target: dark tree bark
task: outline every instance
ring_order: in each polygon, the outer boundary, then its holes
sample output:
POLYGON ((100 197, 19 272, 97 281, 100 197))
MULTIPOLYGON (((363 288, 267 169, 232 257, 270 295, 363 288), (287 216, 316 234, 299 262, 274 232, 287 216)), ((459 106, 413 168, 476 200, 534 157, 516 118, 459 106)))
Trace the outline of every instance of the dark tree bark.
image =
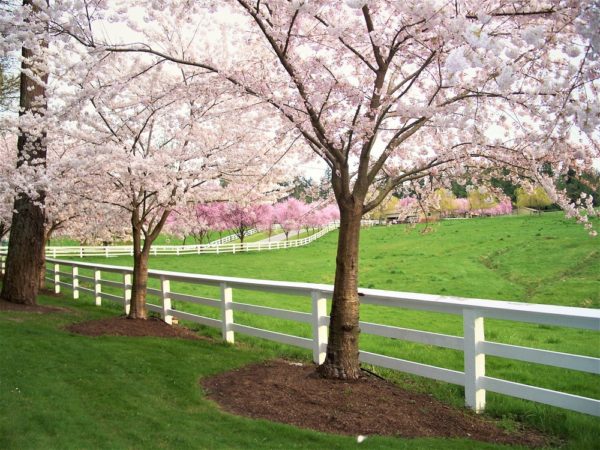
POLYGON ((149 262, 150 250, 153 243, 159 235, 162 230, 170 212, 168 209, 164 211, 157 222, 153 226, 149 226, 150 230, 144 229, 144 223, 143 216, 136 207, 132 212, 132 228, 134 256, 132 287, 131 296, 130 309, 128 315, 128 319, 147 319, 147 313, 146 302, 149 262))
MULTIPOLYGON (((39 190, 33 198, 21 192, 15 200, 6 265, 6 271, 0 296, 9 302, 25 304, 35 304, 39 286, 40 273, 42 269, 44 241, 44 214, 43 207, 46 192, 39 190)), ((20 115, 31 114, 43 117, 47 107, 45 86, 48 80, 48 73, 43 73, 31 64, 31 59, 36 56, 30 49, 23 47, 22 52, 23 59, 20 80, 20 115), (32 71, 40 77, 43 84, 39 84, 24 74, 28 71, 32 71)), ((17 166, 30 165, 45 168, 46 160, 45 131, 38 135, 32 135, 25 130, 20 130, 17 144, 18 158, 17 166)), ((24 7, 31 6, 34 13, 39 8, 30 0, 23 0, 24 7)))
POLYGON ((149 252, 151 243, 147 243, 146 239, 142 245, 141 228, 133 226, 134 261, 132 285, 130 309, 128 316, 131 319, 147 319, 146 297, 147 291, 149 252))
POLYGON ((340 224, 337 251, 335 280, 330 321, 328 343, 325 362, 318 368, 318 372, 326 378, 347 379, 357 379, 360 375, 360 366, 358 358, 359 350, 359 308, 358 281, 359 245, 360 228, 362 216, 362 202, 356 207, 348 207, 340 204, 340 224))

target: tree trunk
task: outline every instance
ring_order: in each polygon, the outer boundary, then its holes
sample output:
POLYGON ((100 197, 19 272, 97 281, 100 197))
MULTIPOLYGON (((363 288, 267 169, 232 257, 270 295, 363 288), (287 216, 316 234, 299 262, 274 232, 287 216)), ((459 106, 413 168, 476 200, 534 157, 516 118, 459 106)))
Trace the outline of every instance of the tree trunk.
MULTIPOLYGON (((45 192, 40 190, 34 199, 23 193, 16 195, 6 265, 6 271, 0 296, 9 302, 25 304, 35 304, 39 286, 40 272, 42 268, 45 218, 42 205, 45 201, 45 192)), ((47 107, 45 86, 49 75, 31 64, 31 59, 41 55, 34 55, 30 49, 23 47, 22 52, 23 59, 21 67, 20 82, 20 115, 31 114, 40 117, 44 116, 47 107), (42 84, 37 83, 26 75, 27 71, 32 71, 41 78, 42 84)), ((28 165, 45 168, 47 150, 45 141, 46 135, 44 131, 32 136, 27 130, 20 130, 17 145, 18 158, 17 167, 28 165)), ((30 0, 23 0, 24 7, 30 5, 35 13, 39 8, 30 0)), ((43 41, 41 46, 48 46, 43 41)))
POLYGON ((128 316, 129 319, 147 319, 146 298, 147 292, 148 270, 148 265, 150 245, 146 242, 142 245, 141 240, 141 227, 133 226, 133 236, 134 258, 132 286, 130 309, 128 316))
POLYGON ((359 350, 359 310, 358 277, 359 241, 362 210, 340 207, 340 225, 337 252, 335 281, 330 318, 329 335, 325 362, 318 368, 318 372, 326 378, 347 379, 356 379, 360 377, 359 350))
POLYGON ((9 242, 6 263, 5 275, 3 281, 1 297, 9 302, 32 305, 36 304, 43 259, 44 225, 44 212, 30 197, 20 194, 14 203, 15 212, 12 218, 12 230, 9 242))

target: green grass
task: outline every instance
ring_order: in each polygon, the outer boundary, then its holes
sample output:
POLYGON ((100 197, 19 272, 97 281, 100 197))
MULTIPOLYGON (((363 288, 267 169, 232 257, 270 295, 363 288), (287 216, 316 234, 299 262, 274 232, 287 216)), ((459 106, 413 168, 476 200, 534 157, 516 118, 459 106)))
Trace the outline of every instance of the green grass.
MULTIPOLYGON (((600 302, 600 254, 598 240, 589 238, 581 227, 563 219, 560 214, 546 214, 541 216, 504 217, 446 221, 434 225, 434 232, 426 234, 401 226, 379 227, 362 230, 361 242, 360 283, 362 287, 483 298, 599 308, 600 302)), ((331 283, 333 279, 337 233, 333 232, 309 246, 271 252, 151 258, 151 267, 177 271, 268 279, 331 283)), ((600 420, 577 413, 489 393, 487 413, 511 423, 511 419, 518 419, 568 441, 568 449, 595 448, 600 430, 600 420)), ((599 333, 563 328, 486 319, 486 339, 494 341, 600 357, 599 333)), ((498 358, 487 357, 487 375, 600 399, 599 376, 498 358)), ((456 316, 362 305, 361 320, 462 336, 462 320, 456 316)), ((462 352, 364 335, 360 338, 362 349, 462 371, 462 352)), ((463 405, 463 388, 386 370, 373 368, 379 373, 412 389, 429 392, 452 405, 463 405)), ((234 290, 234 300, 307 312, 311 302, 306 298, 234 290)), ((236 341, 241 343, 240 353, 251 347, 257 358, 278 355, 308 359, 309 352, 237 334, 236 341)), ((308 325, 236 312, 236 322, 301 336, 310 336, 308 325)), ((219 298, 215 288, 194 287, 173 283, 173 291, 219 298)), ((206 307, 176 302, 175 307, 217 318, 219 311, 206 307)), ((130 258, 89 259, 104 263, 130 265, 130 258)), ((452 448, 437 441, 431 448, 452 448)), ((218 337, 216 330, 202 329, 205 333, 218 337)), ((394 447, 402 448, 405 441, 394 441, 394 447)), ((415 448, 426 444, 419 440, 415 448)))
MULTIPOLYGON (((402 226, 378 227, 363 229, 361 233, 360 285, 364 287, 449 295, 600 308, 600 275, 600 241, 587 236, 583 228, 562 218, 559 212, 540 216, 517 216, 464 220, 446 221, 433 225, 435 231, 426 235, 402 226)), ((173 257, 163 256, 151 257, 151 267, 185 272, 322 283, 333 283, 337 232, 332 232, 307 247, 257 253, 229 254, 173 257)), ((130 257, 110 258, 111 264, 131 265, 130 257)), ((90 258, 90 260, 106 263, 105 258, 90 258)))
MULTIPOLYGON (((70 307, 72 312, 43 315, 13 312, 0 312, 0 337, 2 344, 0 355, 0 449, 142 449, 155 448, 192 449, 348 449, 357 445, 355 438, 330 435, 261 420, 253 420, 224 413, 212 402, 206 399, 198 383, 201 378, 276 356, 274 351, 255 345, 230 346, 216 342, 150 338, 103 337, 93 338, 72 334, 63 329, 69 323, 119 314, 117 310, 109 307, 97 308, 86 298, 79 301, 41 297, 40 303, 70 307)), ((399 439, 388 437, 369 437, 360 447, 367 449, 499 449, 504 447, 460 440, 424 439, 399 439)))

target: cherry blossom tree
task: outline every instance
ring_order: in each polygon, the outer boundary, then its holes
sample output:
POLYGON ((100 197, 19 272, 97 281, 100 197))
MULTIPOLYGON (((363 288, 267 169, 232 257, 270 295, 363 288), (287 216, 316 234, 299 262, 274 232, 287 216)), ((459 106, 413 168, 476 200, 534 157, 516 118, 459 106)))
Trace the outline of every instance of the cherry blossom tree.
POLYGON ((15 44, 21 46, 20 103, 18 126, 17 158, 16 169, 22 173, 28 172, 31 176, 28 183, 15 191, 11 230, 4 279, 0 296, 12 303, 35 304, 39 285, 38 281, 43 262, 44 212, 45 191, 41 183, 34 187, 33 180, 39 179, 37 175, 44 170, 46 162, 46 133, 45 117, 47 108, 46 85, 48 81, 48 71, 46 65, 46 52, 48 47, 47 20, 41 12, 44 3, 24 0, 22 8, 16 8, 0 20, 0 25, 3 29, 2 50, 7 51, 15 50, 15 44))
POLYGON ((222 239, 223 237, 223 233, 230 230, 229 225, 225 218, 224 210, 226 206, 225 202, 218 201, 210 203, 210 224, 211 230, 215 231, 219 233, 219 238, 222 239))
POLYGON ((340 216, 339 207, 335 204, 329 204, 322 209, 322 213, 323 221, 327 224, 333 222, 339 222, 340 216))
POLYGON ((213 230, 212 226, 215 215, 218 211, 213 208, 211 203, 205 204, 195 204, 191 203, 177 208, 169 217, 165 226, 165 231, 170 234, 182 238, 184 246, 188 237, 192 237, 196 243, 202 243, 209 237, 209 232, 213 230))
POLYGON ((237 236, 243 245, 249 231, 257 227, 261 220, 262 205, 245 204, 230 202, 225 204, 222 213, 222 219, 237 236))
POLYGON ((14 187, 10 180, 16 164, 16 154, 14 150, 16 147, 16 140, 14 135, 9 133, 2 133, 0 136, 0 239, 3 239, 10 231, 12 216, 12 209, 14 201, 14 187))
POLYGON ((128 215, 123 209, 110 204, 92 201, 85 199, 78 195, 74 195, 79 207, 77 216, 67 221, 57 230, 53 236, 64 236, 77 240, 83 245, 101 245, 106 246, 116 243, 131 242, 131 226, 128 215))
POLYGON ((289 232, 300 229, 303 223, 303 218, 308 212, 306 204, 292 197, 285 200, 274 205, 274 217, 276 221, 282 229, 286 237, 286 240, 289 239, 289 232))
POLYGON ((275 225, 277 224, 276 216, 275 215, 274 206, 269 204, 261 205, 261 211, 258 218, 257 228, 261 231, 263 231, 267 233, 269 240, 270 240, 273 234, 275 225))
POLYGON ((198 75, 181 70, 170 71, 155 67, 150 70, 143 69, 144 57, 133 58, 114 54, 103 59, 101 72, 96 65, 94 72, 82 86, 84 94, 89 96, 89 103, 77 112, 68 133, 82 143, 73 157, 80 165, 79 169, 87 175, 80 185, 82 194, 91 201, 113 205, 125 211, 129 216, 134 257, 131 305, 128 318, 145 320, 148 262, 152 244, 163 229, 171 212, 185 204, 212 200, 221 196, 224 189, 233 192, 244 189, 261 174, 263 186, 270 180, 265 177, 278 154, 272 148, 267 158, 263 157, 265 139, 244 129, 232 127, 232 114, 248 123, 261 124, 262 118, 257 110, 242 112, 236 98, 198 75), (235 111, 230 109, 235 99, 235 111))
MULTIPOLYGON (((597 5, 591 0, 578 2, 497 0, 441 2, 433 1, 302 0, 233 1, 166 4, 160 10, 149 8, 143 22, 130 19, 129 23, 142 36, 138 43, 123 46, 99 42, 92 29, 75 20, 58 27, 89 46, 111 52, 151 54, 159 60, 209 73, 276 110, 310 149, 327 163, 331 171, 331 184, 340 212, 340 227, 327 356, 319 371, 323 376, 352 379, 360 375, 358 356, 359 318, 358 269, 360 221, 395 189, 416 184, 429 190, 449 184, 449 180, 468 175, 480 185, 493 176, 496 168, 531 177, 548 191, 552 199, 583 222, 594 212, 587 199, 574 206, 556 188, 556 180, 540 171, 543 163, 551 163, 557 174, 571 166, 584 171, 599 154, 598 129, 599 120, 597 38, 597 5), (153 30, 166 28, 189 44, 185 49, 164 45, 153 30), (213 34, 225 29, 216 44, 213 34), (203 28, 205 35, 187 31, 203 28), (233 22, 238 33, 228 33, 233 22)), ((115 8, 116 20, 125 20, 115 8)))

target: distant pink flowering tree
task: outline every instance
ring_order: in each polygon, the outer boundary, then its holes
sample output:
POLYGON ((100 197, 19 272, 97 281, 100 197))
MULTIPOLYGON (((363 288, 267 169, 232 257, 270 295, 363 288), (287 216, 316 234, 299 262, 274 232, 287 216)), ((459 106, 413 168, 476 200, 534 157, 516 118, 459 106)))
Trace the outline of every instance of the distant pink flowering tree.
POLYGON ((303 218, 307 211, 306 205, 302 202, 294 198, 290 198, 274 205, 274 214, 276 222, 280 225, 287 239, 289 239, 289 233, 294 230, 298 230, 302 224, 303 218))
POLYGON ((258 214, 258 218, 257 227, 259 230, 267 233, 269 240, 270 240, 272 236, 274 231, 274 227, 277 223, 275 213, 275 206, 268 204, 263 204, 256 207, 259 209, 258 214))
POLYGON ((223 233, 231 229, 229 224, 226 220, 225 214, 224 212, 227 206, 227 202, 216 201, 208 203, 207 218, 211 230, 219 233, 219 239, 223 238, 223 233))
POLYGON ((304 218, 304 226, 306 229, 311 228, 313 229, 322 228, 331 223, 339 220, 339 208, 333 204, 329 204, 324 206, 311 208, 312 204, 307 205, 309 211, 304 218))
POLYGON ((458 198, 454 200, 454 202, 456 207, 454 211, 456 213, 454 214, 462 215, 466 215, 470 210, 470 203, 468 199, 466 198, 458 198))
POLYGON ((339 208, 337 204, 329 204, 322 209, 322 214, 323 220, 327 223, 335 222, 339 222, 340 218, 340 213, 339 208))
POLYGON ((512 214, 513 209, 511 200, 509 198, 505 198, 498 203, 492 207, 484 210, 481 212, 485 215, 493 216, 508 215, 512 214))
POLYGON ((196 243, 203 243, 208 236, 211 229, 212 209, 210 204, 188 204, 174 210, 167 220, 165 227, 166 232, 183 239, 183 244, 185 245, 187 237, 192 237, 196 243))
POLYGON ((222 211, 223 217, 223 222, 227 224, 229 229, 233 230, 243 244, 248 232, 252 229, 257 227, 260 221, 260 215, 262 207, 250 204, 246 205, 236 203, 226 203, 222 211))

